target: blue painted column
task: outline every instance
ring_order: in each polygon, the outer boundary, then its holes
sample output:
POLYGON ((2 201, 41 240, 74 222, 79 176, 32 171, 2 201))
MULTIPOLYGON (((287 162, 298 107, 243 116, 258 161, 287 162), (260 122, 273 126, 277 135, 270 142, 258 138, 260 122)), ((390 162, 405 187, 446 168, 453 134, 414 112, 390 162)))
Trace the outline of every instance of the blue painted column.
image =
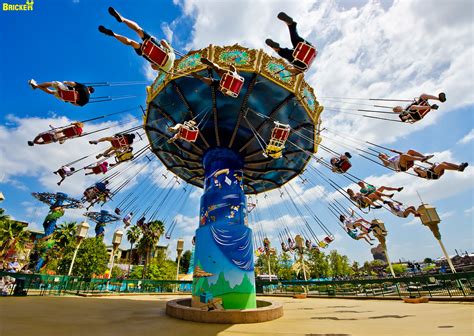
POLYGON ((243 189, 243 162, 239 154, 227 148, 213 148, 204 153, 203 162, 205 172, 204 191, 200 205, 200 220, 199 227, 196 231, 196 241, 194 261, 193 296, 193 307, 216 298, 221 298, 225 309, 248 309, 256 307, 256 301, 251 228, 247 226, 246 199, 243 189))

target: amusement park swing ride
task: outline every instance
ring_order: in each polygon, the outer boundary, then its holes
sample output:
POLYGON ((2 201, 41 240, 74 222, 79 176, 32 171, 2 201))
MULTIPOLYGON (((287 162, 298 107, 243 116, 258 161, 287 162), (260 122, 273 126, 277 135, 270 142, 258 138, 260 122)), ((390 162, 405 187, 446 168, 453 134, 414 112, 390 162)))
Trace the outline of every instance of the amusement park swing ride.
MULTIPOLYGON (((167 226, 165 238, 170 239, 177 224, 176 216, 188 203, 192 187, 203 188, 199 209, 199 221, 195 239, 192 305, 198 307, 217 298, 224 309, 256 308, 255 279, 253 258, 255 253, 270 255, 275 252, 261 223, 264 209, 278 222, 278 236, 282 251, 299 253, 301 263, 304 251, 326 249, 336 238, 313 205, 288 181, 329 186, 339 197, 331 200, 321 195, 321 203, 342 229, 354 239, 358 240, 374 232, 386 251, 385 238, 387 232, 382 222, 357 221, 372 210, 382 208, 404 218, 406 208, 399 202, 387 200, 386 190, 400 191, 404 188, 374 187, 350 172, 352 155, 348 152, 341 153, 329 147, 333 145, 358 154, 363 158, 392 170, 422 177, 407 170, 415 166, 437 174, 440 170, 419 167, 419 163, 429 163, 430 157, 412 150, 404 153, 321 127, 321 115, 323 108, 311 86, 305 81, 305 72, 317 56, 316 48, 302 39, 294 45, 291 64, 262 50, 246 48, 237 44, 229 46, 210 46, 183 54, 169 66, 172 49, 167 43, 159 43, 139 29, 133 28, 142 37, 140 52, 158 71, 156 79, 146 88, 147 94, 143 123, 108 137, 90 141, 91 144, 110 143, 109 149, 94 156, 100 160, 71 171, 70 167, 91 156, 84 157, 63 166, 62 178, 86 169, 92 174, 105 176, 85 191, 82 201, 71 198, 64 194, 36 193, 35 197, 50 206, 51 210, 44 222, 46 238, 52 234, 65 209, 112 202, 116 205, 116 215, 105 210, 88 212, 84 215, 97 223, 95 235, 102 237, 107 223, 119 222, 121 213, 135 214, 139 228, 146 229, 147 222, 160 218, 167 226), (131 192, 121 192, 155 157, 168 171, 162 175, 163 189, 143 179, 131 192), (343 189, 341 179, 361 185, 360 193, 351 193, 343 189), (271 190, 279 190, 282 206, 276 206, 266 197, 271 190), (285 213, 295 217, 297 224, 291 225, 283 220, 285 213), (134 139, 148 142, 142 147, 133 151, 134 139), (316 155, 319 148, 331 156, 330 160, 316 155), (126 170, 130 174, 123 180, 118 179, 126 170), (111 156, 116 161, 112 164, 106 163, 111 156), (322 231, 322 235, 315 232, 315 227, 322 231)), ((427 103, 427 99, 447 100, 444 94, 405 101, 410 104, 400 115, 400 120, 375 117, 371 113, 395 113, 381 110, 355 109, 351 113, 359 116, 409 124, 420 120, 436 107, 427 103)), ((61 142, 101 131, 83 133, 82 126, 100 117, 41 132, 29 145, 61 142)), ((73 87, 63 90, 57 84, 58 98, 66 102, 76 102, 79 98, 73 87)), ((277 16, 291 28, 294 23, 285 13, 277 16)), ((120 22, 127 21, 113 9, 108 12, 120 22)), ((113 32, 100 25, 99 30, 106 35, 115 36, 113 32)), ((396 99, 368 98, 367 101, 401 101, 396 99)), ((329 101, 360 98, 327 97, 329 101)), ((279 48, 275 42, 267 40, 267 44, 275 50, 279 48)), ((422 217, 424 208, 415 213, 422 217)), ((389 108, 381 105, 372 105, 376 108, 389 108)))

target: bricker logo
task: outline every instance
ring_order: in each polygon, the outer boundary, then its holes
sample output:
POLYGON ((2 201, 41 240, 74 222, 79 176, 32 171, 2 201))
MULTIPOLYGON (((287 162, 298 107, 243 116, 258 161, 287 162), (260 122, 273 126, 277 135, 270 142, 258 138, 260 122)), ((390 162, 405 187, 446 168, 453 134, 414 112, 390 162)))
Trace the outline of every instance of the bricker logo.
POLYGON ((23 4, 17 4, 3 3, 2 7, 3 11, 33 11, 34 0, 28 0, 23 4))

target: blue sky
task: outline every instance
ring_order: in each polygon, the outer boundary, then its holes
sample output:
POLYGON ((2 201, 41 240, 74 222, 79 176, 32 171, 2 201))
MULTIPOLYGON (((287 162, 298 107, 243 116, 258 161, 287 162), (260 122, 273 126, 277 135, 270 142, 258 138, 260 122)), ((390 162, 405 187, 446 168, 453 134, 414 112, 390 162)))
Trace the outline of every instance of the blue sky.
MULTIPOLYGON (((473 142, 466 137, 473 129, 473 52, 472 3, 466 0, 440 4, 444 8, 423 8, 429 12, 422 18, 416 18, 421 3, 406 1, 337 1, 301 1, 296 4, 288 1, 231 1, 219 2, 186 0, 172 1, 52 1, 36 0, 33 12, 0 12, 0 35, 2 42, 0 81, 0 154, 0 189, 7 198, 1 205, 16 218, 31 222, 33 227, 40 228, 45 209, 29 195, 35 191, 56 191, 54 175, 50 173, 60 164, 90 153, 92 149, 83 141, 61 146, 54 144, 48 149, 26 146, 26 142, 33 134, 41 131, 51 122, 59 123, 72 120, 81 120, 145 104, 145 85, 98 88, 96 96, 135 94, 137 98, 89 105, 81 108, 62 103, 47 95, 30 89, 26 81, 32 77, 39 81, 72 80, 83 82, 151 81, 153 74, 143 59, 137 56, 133 50, 99 33, 96 27, 101 24, 132 38, 136 38, 133 32, 115 21, 106 11, 111 4, 123 14, 139 22, 148 32, 159 38, 169 38, 178 50, 201 48, 211 43, 224 45, 238 42, 245 46, 264 49, 271 54, 262 41, 268 36, 284 44, 289 42, 285 26, 274 17, 281 9, 298 19, 300 32, 318 45, 319 53, 315 66, 305 77, 320 97, 396 97, 411 98, 423 92, 434 93, 444 90, 449 100, 437 112, 416 125, 400 125, 327 111, 323 115, 324 125, 330 129, 400 149, 414 148, 427 153, 439 152, 442 159, 473 163, 473 142), (440 11, 450 13, 449 17, 440 15, 440 11)), ((421 181, 413 177, 396 175, 361 158, 355 158, 353 173, 376 183, 403 183, 407 190, 399 198, 406 203, 417 204, 416 190, 420 191, 424 201, 435 205, 443 216, 441 230, 448 250, 472 250, 473 220, 473 172, 470 167, 465 173, 447 172, 440 181, 421 181)), ((419 223, 399 219, 385 212, 376 212, 386 222, 389 233, 388 243, 392 259, 411 259, 442 255, 430 232, 419 223)), ((353 241, 337 227, 314 190, 307 185, 297 185, 332 231, 338 234, 334 247, 358 261, 371 260, 370 252, 365 243, 353 241)), ((174 248, 176 238, 185 237, 187 249, 197 222, 198 209, 193 205, 184 208, 179 218, 180 222, 172 240, 162 240, 174 248)), ((78 197, 82 188, 94 182, 94 178, 77 176, 59 189, 78 197)), ((146 168, 140 179, 150 179, 162 187, 159 164, 146 168)), ((278 229, 275 218, 267 215, 263 226, 266 234, 274 238, 278 229)), ((115 123, 141 115, 138 109, 130 114, 115 116, 107 121, 115 123)), ((325 106, 354 107, 320 98, 320 102, 325 106)), ((109 242, 114 226, 107 228, 106 242, 109 242)), ((199 192, 195 191, 192 199, 198 200, 199 192)), ((104 121, 100 121, 92 126, 101 127, 104 121)), ((69 218, 81 218, 79 213, 69 218)))

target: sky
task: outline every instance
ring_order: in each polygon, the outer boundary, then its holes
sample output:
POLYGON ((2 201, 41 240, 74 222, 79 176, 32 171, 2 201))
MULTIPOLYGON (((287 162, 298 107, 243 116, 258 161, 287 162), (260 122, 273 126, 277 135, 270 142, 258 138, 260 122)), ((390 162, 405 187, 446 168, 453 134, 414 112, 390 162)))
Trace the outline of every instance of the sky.
MULTIPOLYGON (((146 103, 145 83, 151 83, 156 73, 129 48, 99 33, 96 27, 101 24, 134 39, 134 33, 118 23, 107 13, 107 6, 113 6, 122 14, 136 21, 155 37, 167 39, 182 53, 210 45, 231 45, 235 43, 251 48, 261 48, 273 54, 263 41, 270 37, 284 45, 290 43, 286 26, 275 17, 282 10, 297 20, 299 33, 317 46, 319 55, 305 78, 314 89, 319 101, 327 108, 322 115, 323 127, 340 134, 401 150, 415 149, 424 153, 434 153, 436 162, 444 161, 473 163, 474 45, 473 4, 470 0, 358 1, 279 1, 257 0, 220 1, 194 0, 150 1, 36 0, 33 12, 0 12, 0 36, 3 46, 0 57, 0 190, 7 199, 0 205, 16 219, 27 221, 32 229, 39 229, 48 208, 31 197, 31 192, 64 192, 79 198, 84 189, 95 182, 97 178, 76 174, 57 188, 57 178, 52 172, 64 164, 102 149, 88 144, 89 137, 78 139, 62 144, 28 147, 26 142, 51 125, 57 126, 129 109, 131 110, 86 124, 91 131, 109 127, 108 133, 141 124, 141 112, 138 106, 146 103), (410 99, 424 93, 436 94, 444 91, 448 100, 419 123, 410 125, 365 118, 352 110, 363 107, 361 101, 340 98, 391 98, 410 99), (70 105, 29 87, 26 82, 32 78, 40 81, 69 80, 81 82, 140 82, 140 85, 99 87, 95 96, 136 96, 132 98, 88 105, 82 108, 70 105)), ((468 167, 464 173, 448 172, 439 181, 426 181, 406 174, 394 173, 356 155, 352 173, 376 185, 404 186, 405 190, 396 198, 407 204, 419 205, 418 192, 424 202, 436 206, 442 219, 440 228, 448 252, 473 250, 473 211, 474 168, 468 167)), ((441 251, 430 231, 417 220, 397 218, 382 209, 367 216, 369 220, 376 216, 384 221, 389 232, 387 243, 392 260, 410 260, 441 256, 441 251)), ((335 249, 360 262, 372 259, 368 244, 350 239, 337 224, 326 208, 325 197, 331 197, 335 192, 308 171, 302 175, 312 183, 301 184, 298 178, 291 183, 335 235, 336 239, 327 250, 335 249)), ((176 189, 170 195, 178 195, 182 186, 162 178, 165 170, 155 158, 150 164, 143 160, 130 165, 113 183, 131 180, 114 201, 103 208, 110 210, 127 195, 140 195, 144 185, 165 195, 170 184, 176 189)), ((176 216, 177 225, 171 239, 162 238, 160 244, 169 244, 172 258, 178 237, 185 239, 185 249, 191 249, 191 239, 198 224, 199 189, 190 186, 190 201, 176 214, 172 204, 165 207, 163 216, 176 216)), ((283 220, 297 232, 299 224, 286 212, 288 200, 282 199, 276 191, 269 197, 271 208, 260 202, 261 226, 274 245, 278 245, 277 233, 283 220), (281 213, 281 220, 274 216, 281 213)), ((322 144, 341 152, 355 145, 327 132, 322 144)), ((66 212, 63 220, 82 220, 84 210, 66 212)), ((106 230, 105 243, 110 244, 112 233, 121 225, 112 223, 106 230)), ((323 231, 315 225, 313 230, 322 238, 323 231)), ((337 178, 344 187, 349 185, 348 180, 337 178)), ((144 139, 135 146, 141 147, 146 144, 144 139)))

